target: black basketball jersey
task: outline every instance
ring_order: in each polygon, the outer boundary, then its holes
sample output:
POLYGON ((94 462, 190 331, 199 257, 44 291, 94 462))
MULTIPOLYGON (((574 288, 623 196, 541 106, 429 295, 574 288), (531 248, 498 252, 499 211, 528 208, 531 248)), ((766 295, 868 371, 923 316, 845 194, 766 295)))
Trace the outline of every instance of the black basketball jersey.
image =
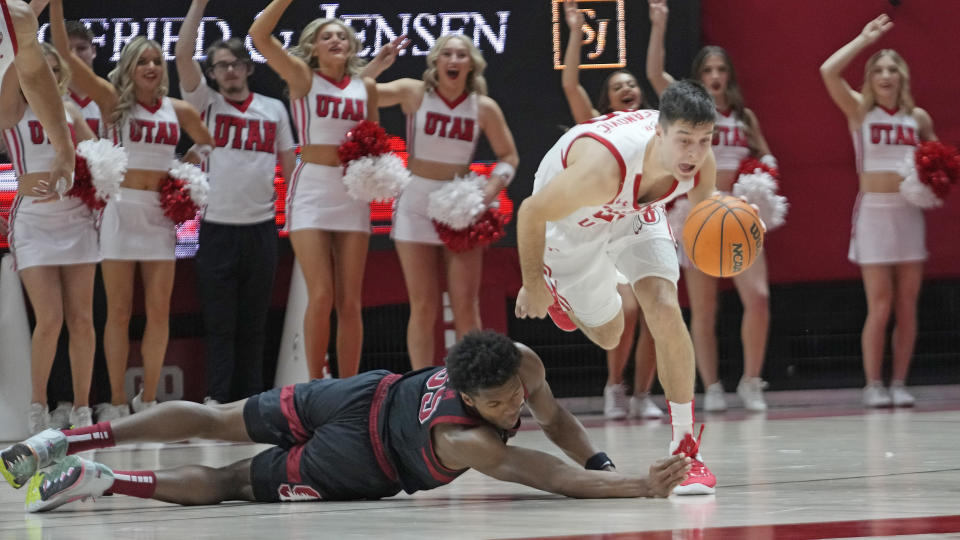
POLYGON ((443 466, 435 455, 432 442, 431 429, 437 425, 447 423, 468 426, 489 426, 496 430, 504 442, 514 435, 519 427, 520 422, 510 430, 503 430, 487 422, 475 411, 464 404, 459 392, 448 387, 446 368, 431 367, 408 373, 391 385, 380 422, 380 429, 396 478, 407 493, 439 487, 452 481, 467 469, 452 470, 443 466))

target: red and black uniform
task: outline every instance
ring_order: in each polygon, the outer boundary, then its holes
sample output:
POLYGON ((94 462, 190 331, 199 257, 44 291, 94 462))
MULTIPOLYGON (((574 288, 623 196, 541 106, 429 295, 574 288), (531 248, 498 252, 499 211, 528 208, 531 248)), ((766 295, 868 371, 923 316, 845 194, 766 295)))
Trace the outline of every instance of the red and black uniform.
POLYGON ((431 431, 438 424, 449 423, 467 426, 488 426, 497 430, 504 441, 514 435, 519 424, 512 430, 501 430, 488 423, 463 403, 460 394, 447 386, 445 368, 431 367, 401 376, 382 370, 368 372, 346 379, 318 379, 310 382, 278 388, 251 397, 244 407, 244 420, 249 436, 256 442, 277 445, 254 457, 250 468, 254 495, 258 501, 333 500, 376 499, 394 495, 403 490, 409 493, 440 486, 452 481, 465 470, 449 470, 440 463, 433 450, 431 431))

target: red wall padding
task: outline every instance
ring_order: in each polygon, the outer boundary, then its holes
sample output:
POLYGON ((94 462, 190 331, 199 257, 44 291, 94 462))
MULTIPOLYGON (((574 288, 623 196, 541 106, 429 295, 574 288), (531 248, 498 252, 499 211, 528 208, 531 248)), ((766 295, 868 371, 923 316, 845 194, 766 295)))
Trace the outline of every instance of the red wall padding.
MULTIPOLYGON (((913 95, 918 105, 931 113, 939 140, 960 145, 960 60, 957 53, 957 23, 960 19, 960 2, 953 0, 905 0, 896 8, 885 0, 810 0, 804 1, 736 0, 702 2, 702 43, 726 47, 735 64, 748 107, 754 110, 783 174, 782 190, 791 203, 786 225, 770 234, 767 244, 772 282, 786 282, 859 278, 858 267, 847 261, 851 214, 857 188, 853 148, 845 118, 828 97, 817 69, 831 53, 856 36, 869 20, 886 11, 896 24, 880 41, 853 61, 844 75, 855 90, 861 86, 865 61, 878 48, 894 48, 905 58, 911 69, 913 95)), ((945 207, 927 213, 929 259, 925 274, 930 277, 960 277, 960 185, 945 207)))

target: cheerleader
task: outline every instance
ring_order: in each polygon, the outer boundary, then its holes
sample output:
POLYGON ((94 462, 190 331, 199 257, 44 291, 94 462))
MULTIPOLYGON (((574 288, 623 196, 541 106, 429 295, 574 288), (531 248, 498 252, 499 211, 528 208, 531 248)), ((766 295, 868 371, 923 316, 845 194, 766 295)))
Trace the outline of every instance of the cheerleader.
POLYGON ((342 181, 342 166, 337 150, 349 130, 362 120, 378 121, 377 92, 374 81, 357 76, 363 63, 357 55, 361 44, 351 28, 338 19, 316 19, 305 26, 297 45, 288 52, 271 33, 292 0, 273 0, 251 26, 249 31, 255 45, 272 69, 287 83, 294 121, 301 144, 301 161, 294 172, 287 199, 287 225, 295 254, 303 272, 309 296, 303 326, 308 369, 311 378, 323 377, 327 368, 325 358, 328 347, 331 309, 337 312, 337 359, 339 377, 350 377, 358 372, 363 340, 362 306, 361 291, 370 236, 370 218, 369 203, 350 198, 342 181))
POLYGON ((866 61, 864 81, 860 92, 854 91, 842 77, 842 72, 859 53, 877 41, 894 26, 888 15, 881 15, 868 23, 860 34, 829 57, 819 69, 832 100, 845 115, 853 138, 859 176, 859 193, 854 211, 852 236, 848 256, 851 261, 860 265, 867 301, 867 315, 861 335, 863 362, 866 381, 862 402, 868 407, 913 406, 914 398, 903 388, 911 363, 917 332, 916 308, 923 275, 923 261, 927 259, 924 218, 921 209, 908 203, 899 192, 902 179, 900 169, 920 141, 937 141, 930 115, 915 104, 911 94, 909 69, 903 58, 893 49, 881 49, 866 61), (895 318, 892 341, 893 357, 892 382, 888 393, 882 382, 882 366, 887 324, 892 310, 895 318))
MULTIPOLYGON (((618 288, 623 304, 625 330, 617 347, 606 352, 607 357, 608 377, 604 392, 604 416, 614 419, 629 416, 659 418, 663 413, 648 396, 656 371, 656 358, 654 344, 631 287, 627 284, 620 284, 618 288), (634 344, 634 325, 639 324, 639 336, 635 356, 634 393, 627 408, 626 391, 623 381, 623 371, 634 344)), ((565 19, 569 28, 569 39, 565 53, 562 75, 562 87, 575 122, 579 124, 603 114, 632 109, 649 108, 636 77, 626 69, 615 70, 604 79, 597 101, 597 108, 594 108, 586 91, 579 83, 579 74, 584 18, 575 1, 564 1, 565 19)))
MULTIPOLYGON (((443 267, 458 340, 469 331, 481 328, 479 298, 484 249, 480 246, 460 253, 445 247, 426 211, 430 194, 444 187, 454 178, 467 176, 481 131, 485 135, 498 161, 483 189, 483 204, 489 206, 512 179, 519 160, 513 138, 499 105, 488 96, 483 71, 487 63, 472 42, 462 35, 444 35, 437 40, 426 56, 427 67, 421 80, 405 78, 377 85, 381 107, 400 105, 407 118, 408 167, 413 178, 395 203, 392 235, 402 267, 411 310, 407 333, 407 346, 413 370, 432 365, 435 359, 435 327, 442 305, 442 279, 438 274, 443 267)), ((396 41, 380 53, 367 72, 377 74, 390 65, 401 49, 396 41)))
POLYGON ((51 32, 55 46, 71 67, 77 88, 92 98, 100 108, 105 129, 113 142, 126 148, 128 163, 119 198, 110 200, 103 212, 100 229, 101 266, 107 300, 107 317, 104 335, 104 346, 111 387, 111 403, 98 412, 98 421, 128 415, 124 385, 129 349, 129 325, 133 304, 134 276, 138 263, 145 296, 146 323, 141 344, 144 372, 142 387, 130 403, 136 413, 156 404, 156 394, 169 336, 169 309, 174 280, 176 235, 175 224, 164 214, 159 191, 168 177, 182 129, 196 144, 183 160, 198 163, 208 154, 214 142, 196 110, 183 101, 167 97, 169 81, 162 49, 157 42, 141 37, 134 38, 123 47, 118 61, 108 80, 98 77, 84 61, 72 53, 64 22, 62 0, 51 0, 51 32))
MULTIPOLYGON (((748 156, 754 156, 775 167, 776 163, 763 136, 756 115, 745 106, 733 64, 723 47, 706 46, 695 56, 690 78, 700 81, 712 96, 717 108, 713 149, 717 164, 717 189, 724 192, 732 192, 741 161, 748 156)), ((732 278, 741 300, 744 312, 741 324, 744 370, 736 390, 746 409, 756 411, 767 410, 762 391, 766 384, 761 378, 769 327, 769 290, 766 259, 762 251, 752 266, 742 273, 732 278)), ((698 370, 705 388, 704 411, 722 411, 727 409, 723 388, 718 375, 718 346, 716 334, 717 292, 718 279, 700 271, 682 257, 681 261, 691 309, 690 323, 698 370)), ((657 93, 661 94, 674 79, 664 71, 665 37, 668 12, 665 0, 650 0, 649 14, 652 26, 647 55, 647 76, 657 93)))
MULTIPOLYGON (((18 182, 17 196, 11 209, 7 234, 17 270, 27 292, 36 320, 31 343, 31 404, 28 415, 28 428, 32 434, 52 426, 47 401, 47 387, 62 325, 65 321, 69 331, 70 362, 75 400, 69 415, 69 423, 79 427, 92 425, 92 412, 89 406, 89 397, 95 346, 95 336, 92 318, 93 282, 96 264, 100 259, 94 215, 80 199, 70 197, 45 200, 37 195, 47 191, 45 186, 56 152, 40 120, 22 94, 17 69, 10 69, 5 74, 0 92, 0 129, 12 159, 18 182)), ((62 95, 66 94, 71 71, 54 48, 45 42, 41 47, 62 95)), ((95 137, 84 121, 79 108, 69 102, 60 104, 65 110, 69 127, 80 141, 95 137)))

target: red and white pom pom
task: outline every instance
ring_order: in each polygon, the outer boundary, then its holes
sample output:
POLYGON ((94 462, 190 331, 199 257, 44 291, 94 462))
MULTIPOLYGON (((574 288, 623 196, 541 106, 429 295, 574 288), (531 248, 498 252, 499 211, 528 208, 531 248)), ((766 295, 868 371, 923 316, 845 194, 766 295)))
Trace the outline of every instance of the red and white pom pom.
POLYGON ((382 201, 394 198, 400 195, 412 177, 400 157, 392 153, 380 154, 382 155, 360 157, 349 162, 346 167, 342 180, 346 188, 348 195, 354 199, 367 202, 382 201))
POLYGON ((174 160, 167 176, 161 184, 160 195, 160 201, 164 214, 176 224, 193 219, 206 203, 209 186, 206 174, 195 165, 174 160))
POLYGON ((376 123, 368 120, 363 120, 346 133, 346 139, 338 148, 338 156, 344 167, 343 182, 349 195, 354 199, 366 202, 381 201, 396 197, 403 191, 411 177, 400 158, 390 152, 388 138, 384 129, 376 123))
POLYGON ((786 197, 776 194, 777 188, 777 183, 773 176, 766 172, 756 172, 752 174, 740 175, 733 187, 733 195, 745 198, 747 202, 757 206, 759 215, 766 225, 767 232, 784 225, 788 206, 786 197))
POLYGON ((922 143, 906 158, 901 169, 901 174, 904 178, 900 185, 900 192, 907 201, 923 210, 942 206, 945 198, 954 184, 960 180, 960 154, 955 147, 938 142, 932 141, 922 143))
POLYGON ((786 197, 777 194, 779 186, 780 172, 774 165, 777 161, 769 154, 760 159, 749 157, 742 160, 737 172, 737 178, 733 186, 732 191, 734 196, 745 198, 749 203, 757 206, 761 218, 764 222, 768 231, 778 228, 785 223, 785 217, 789 206, 786 197))
POLYGON ((103 208, 109 198, 119 198, 120 192, 120 185, 123 181, 127 165, 127 155, 125 150, 105 139, 81 141, 76 148, 76 166, 73 186, 66 195, 80 198, 91 210, 97 210, 103 208))
POLYGON ((433 222, 438 234, 448 248, 457 253, 494 243, 504 236, 503 218, 497 210, 496 201, 489 207, 483 204, 484 186, 488 179, 473 172, 463 177, 457 177, 441 188, 429 194, 427 214, 433 222))
POLYGON ((679 239, 682 235, 683 228, 692 206, 692 205, 687 197, 682 197, 673 201, 671 206, 667 210, 667 220, 674 237, 679 239))

